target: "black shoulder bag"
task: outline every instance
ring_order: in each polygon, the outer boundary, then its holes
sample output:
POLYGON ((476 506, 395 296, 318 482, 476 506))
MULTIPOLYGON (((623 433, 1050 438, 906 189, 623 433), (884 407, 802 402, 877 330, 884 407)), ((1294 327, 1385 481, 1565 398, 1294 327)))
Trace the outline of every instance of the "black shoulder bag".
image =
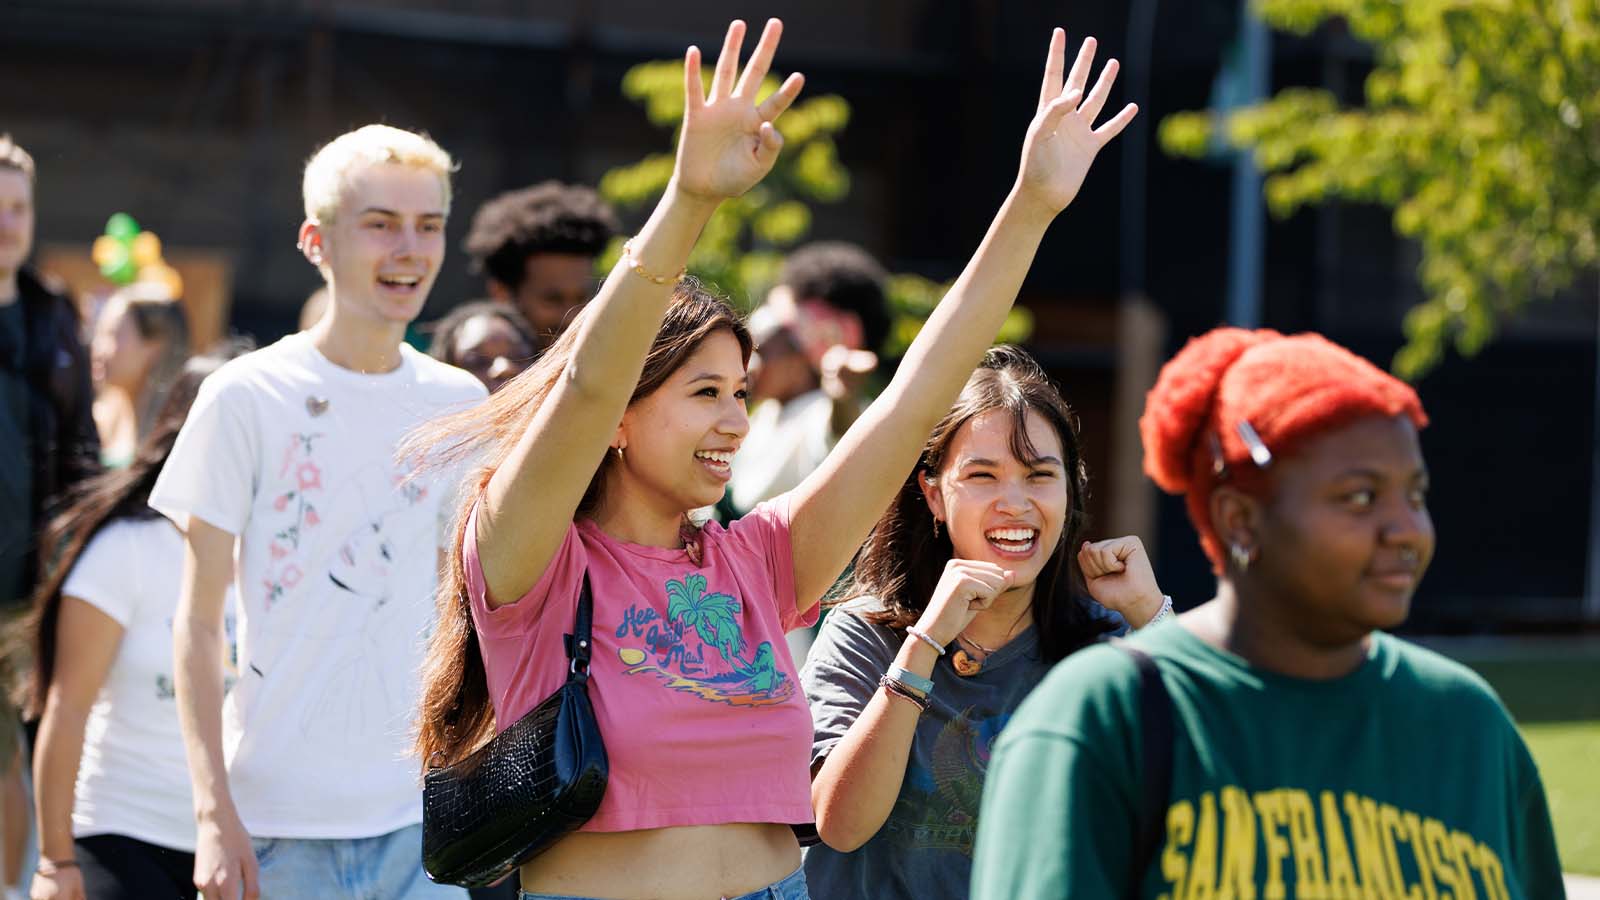
POLYGON ((1139 697, 1141 734, 1141 791, 1136 818, 1129 896, 1137 898, 1145 874, 1161 849, 1165 835, 1165 816, 1171 790, 1175 734, 1174 713, 1171 700, 1153 658, 1123 641, 1116 641, 1115 646, 1132 658, 1138 668, 1140 685, 1139 697))
POLYGON ((569 663, 569 679, 553 694, 469 756, 454 765, 430 769, 424 778, 423 862, 426 873, 435 882, 471 887, 489 886, 591 819, 602 801, 608 777, 607 756, 587 689, 591 651, 592 601, 588 573, 584 574, 573 633, 564 637, 569 663))

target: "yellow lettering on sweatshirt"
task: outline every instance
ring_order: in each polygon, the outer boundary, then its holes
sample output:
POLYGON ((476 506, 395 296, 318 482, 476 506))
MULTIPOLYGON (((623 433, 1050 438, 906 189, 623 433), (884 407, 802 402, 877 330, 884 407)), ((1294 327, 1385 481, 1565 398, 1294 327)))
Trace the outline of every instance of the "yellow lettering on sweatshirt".
POLYGON ((1328 891, 1330 897, 1342 900, 1374 900, 1372 891, 1357 881, 1351 855, 1334 793, 1330 791, 1323 791, 1320 796, 1322 815, 1322 826, 1327 845, 1328 891))
POLYGON ((1316 816, 1310 797, 1304 790, 1284 788, 1281 792, 1285 802, 1295 864, 1295 896, 1301 900, 1330 900, 1322 855, 1322 843, 1317 830, 1316 816))
POLYGON ((1193 838, 1194 824, 1194 809, 1191 802, 1185 800, 1170 804, 1166 820, 1167 837, 1161 860, 1162 878, 1172 887, 1171 894, 1160 894, 1157 900, 1177 900, 1182 897, 1187 873, 1187 857, 1183 850, 1193 838))
POLYGON ((1232 785, 1222 788, 1220 795, 1224 816, 1224 835, 1218 900, 1256 900, 1256 829, 1255 814, 1248 793, 1232 785))
POLYGON ((1290 845, 1279 830, 1288 823, 1281 790, 1256 792, 1254 799, 1260 820, 1260 829, 1265 850, 1266 880, 1263 891, 1264 900, 1286 900, 1287 890, 1283 877, 1283 867, 1290 853, 1290 845))
POLYGON ((1216 805, 1213 793, 1205 792, 1200 796, 1200 811, 1193 851, 1191 855, 1187 889, 1183 895, 1186 900, 1215 900, 1217 854, 1218 850, 1216 805))

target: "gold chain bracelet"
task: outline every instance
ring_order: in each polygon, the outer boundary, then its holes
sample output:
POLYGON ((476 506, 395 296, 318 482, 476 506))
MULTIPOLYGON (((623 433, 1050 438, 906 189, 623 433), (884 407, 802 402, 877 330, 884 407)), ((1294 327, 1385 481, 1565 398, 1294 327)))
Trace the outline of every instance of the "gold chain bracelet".
POLYGON ((668 276, 658 275, 648 272, 635 256, 632 249, 632 237, 623 244, 622 255, 624 260, 632 271, 642 278, 657 285, 675 284, 683 279, 687 273, 687 267, 681 268, 675 276, 668 276))

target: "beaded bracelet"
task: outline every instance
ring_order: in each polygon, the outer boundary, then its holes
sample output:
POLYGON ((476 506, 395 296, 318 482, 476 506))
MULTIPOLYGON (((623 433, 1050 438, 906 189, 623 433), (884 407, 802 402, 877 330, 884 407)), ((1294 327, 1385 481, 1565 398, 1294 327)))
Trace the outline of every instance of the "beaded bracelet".
POLYGON ((879 684, 889 695, 900 698, 916 706, 920 712, 926 712, 928 708, 928 699, 916 696, 910 689, 886 675, 880 678, 879 684))
POLYGON ((1158 613, 1142 626, 1135 630, 1141 630, 1152 626, 1163 620, 1172 616, 1174 611, 1173 601, 1170 595, 1162 595, 1163 603, 1158 613))
POLYGON ((687 273, 686 267, 681 268, 675 276, 666 276, 653 274, 647 271, 634 254, 632 248, 632 237, 624 243, 622 250, 622 258, 637 275, 657 285, 675 284, 683 279, 687 273))
POLYGON ((908 634, 924 643, 936 651, 940 657, 945 655, 946 649, 928 634, 914 626, 910 626, 906 629, 908 634))

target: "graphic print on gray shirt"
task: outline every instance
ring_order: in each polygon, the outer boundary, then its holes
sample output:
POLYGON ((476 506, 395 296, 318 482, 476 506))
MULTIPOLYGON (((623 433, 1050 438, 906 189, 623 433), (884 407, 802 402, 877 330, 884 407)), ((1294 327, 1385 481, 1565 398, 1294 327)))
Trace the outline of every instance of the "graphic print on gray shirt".
MULTIPOLYGON (((814 897, 884 900, 966 897, 981 793, 992 743, 1021 700, 1036 686, 1050 667, 1040 659, 1036 632, 1031 626, 987 659, 981 671, 969 678, 957 675, 946 656, 934 666, 931 704, 918 723, 899 797, 883 828, 856 851, 844 854, 821 844, 808 849, 804 863, 809 889, 814 897)), ((861 614, 882 607, 875 598, 859 598, 832 610, 800 673, 814 721, 813 770, 840 741, 878 689, 878 682, 898 653, 905 635, 868 622, 861 614)))

